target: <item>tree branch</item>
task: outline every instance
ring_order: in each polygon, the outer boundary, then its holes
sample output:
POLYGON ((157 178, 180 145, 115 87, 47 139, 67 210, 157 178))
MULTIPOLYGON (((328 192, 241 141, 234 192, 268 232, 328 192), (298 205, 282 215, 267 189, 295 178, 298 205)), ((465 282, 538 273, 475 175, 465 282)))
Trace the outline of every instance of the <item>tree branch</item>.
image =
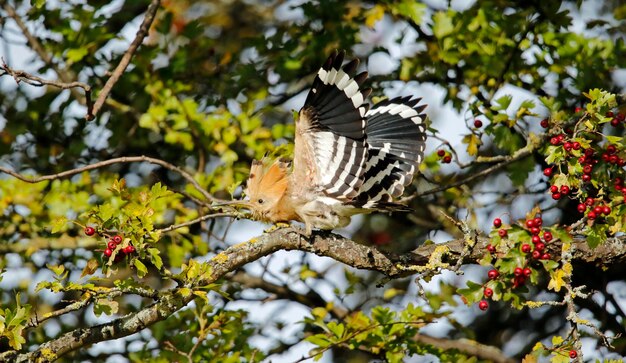
POLYGON ((4 167, 0 166, 0 172, 8 174, 18 179, 28 183, 38 183, 43 181, 59 179, 77 174, 82 172, 96 169, 119 163, 146 162, 153 164, 159 165, 167 169, 175 172, 179 174, 192 185, 209 201, 220 201, 212 196, 209 192, 202 188, 192 175, 185 171, 185 170, 163 160, 144 156, 131 156, 127 157, 122 157, 105 160, 81 167, 64 171, 59 173, 34 177, 28 177, 4 167))
MULTIPOLYGON (((338 261, 356 268, 377 271, 387 276, 395 278, 412 275, 411 266, 427 266, 436 247, 445 246, 447 251, 443 257, 446 263, 452 265, 462 256, 466 241, 462 239, 452 241, 442 244, 421 246, 408 255, 399 255, 381 252, 375 248, 363 245, 341 236, 326 232, 319 232, 308 239, 290 229, 280 229, 231 247, 216 256, 208 262, 212 274, 207 278, 198 282, 194 287, 198 287, 213 283, 245 265, 280 250, 298 250, 332 258, 338 261)), ((43 344, 35 351, 21 354, 12 351, 1 354, 0 358, 17 362, 32 361, 38 359, 44 362, 55 360, 72 351, 97 342, 119 338, 133 334, 157 322, 164 320, 193 300, 194 293, 184 297, 174 289, 162 293, 157 302, 139 311, 100 325, 74 330, 43 344)), ((595 249, 590 249, 584 239, 576 238, 572 245, 572 261, 578 263, 592 264, 603 267, 609 267, 626 263, 626 237, 610 239, 595 249)), ((489 239, 482 237, 477 239, 475 248, 462 259, 466 263, 474 263, 481 259, 489 239)), ((548 249, 557 259, 561 242, 555 241, 548 245, 548 249)))
POLYGON ((93 109, 93 114, 85 116, 87 120, 93 120, 100 110, 113 87, 118 81, 122 74, 126 69, 129 64, 131 59, 143 41, 143 40, 148 33, 151 25, 155 17, 161 0, 152 0, 152 1, 148 8, 144 19, 134 39, 125 53, 117 66, 107 81, 96 99, 93 109))

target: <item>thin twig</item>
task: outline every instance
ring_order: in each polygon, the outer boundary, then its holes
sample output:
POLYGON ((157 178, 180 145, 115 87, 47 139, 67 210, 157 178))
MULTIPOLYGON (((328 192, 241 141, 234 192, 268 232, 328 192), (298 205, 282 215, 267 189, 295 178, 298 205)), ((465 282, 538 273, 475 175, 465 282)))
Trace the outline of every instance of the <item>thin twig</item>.
POLYGON ((155 17, 160 4, 160 0, 153 0, 147 9, 145 17, 134 39, 127 50, 123 55, 119 63, 107 81, 96 99, 93 109, 93 114, 85 116, 87 120, 93 120, 95 116, 100 110, 113 87, 118 81, 129 64, 131 59, 147 34, 155 17))
POLYGON ((100 168, 119 163, 146 162, 158 165, 175 172, 179 174, 197 189, 207 200, 220 202, 219 200, 213 197, 209 192, 202 188, 196 180, 188 173, 182 169, 174 165, 163 160, 144 156, 132 156, 130 157, 122 157, 105 160, 92 164, 54 174, 32 177, 28 177, 7 168, 0 166, 0 172, 8 174, 18 179, 28 183, 37 183, 48 180, 54 180, 74 175, 82 172, 100 168))
POLYGON ((210 219, 221 217, 234 217, 238 213, 229 213, 225 212, 223 213, 217 213, 205 215, 194 219, 189 221, 183 222, 182 223, 155 230, 155 232, 159 232, 164 233, 172 231, 176 229, 182 228, 210 219))

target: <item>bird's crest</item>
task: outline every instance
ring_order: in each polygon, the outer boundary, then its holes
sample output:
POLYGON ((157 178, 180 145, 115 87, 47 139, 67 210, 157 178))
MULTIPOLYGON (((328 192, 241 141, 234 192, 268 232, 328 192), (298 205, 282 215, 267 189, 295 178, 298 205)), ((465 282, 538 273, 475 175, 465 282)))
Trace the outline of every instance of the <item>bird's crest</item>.
POLYGON ((261 195, 272 196, 281 196, 285 193, 288 186, 288 171, 289 163, 280 159, 271 162, 266 158, 259 160, 254 160, 252 164, 247 184, 246 194, 252 201, 261 195))

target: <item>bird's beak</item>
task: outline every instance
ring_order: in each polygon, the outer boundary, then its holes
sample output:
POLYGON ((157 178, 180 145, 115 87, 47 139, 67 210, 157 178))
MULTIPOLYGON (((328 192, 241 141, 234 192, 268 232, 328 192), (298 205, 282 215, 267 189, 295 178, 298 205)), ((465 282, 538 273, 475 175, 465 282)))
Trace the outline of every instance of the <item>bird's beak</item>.
POLYGON ((251 203, 247 201, 239 200, 234 200, 230 201, 226 201, 219 203, 215 203, 211 205, 214 207, 228 206, 231 207, 242 207, 248 209, 252 208, 251 207, 251 203))

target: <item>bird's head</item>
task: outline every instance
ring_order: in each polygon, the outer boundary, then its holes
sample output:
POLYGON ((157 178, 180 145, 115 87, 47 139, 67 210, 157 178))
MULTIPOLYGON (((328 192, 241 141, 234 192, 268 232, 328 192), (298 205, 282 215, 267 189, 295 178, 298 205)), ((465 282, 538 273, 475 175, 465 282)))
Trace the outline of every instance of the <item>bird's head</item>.
POLYGON ((287 189, 289 180, 287 171, 289 164, 281 160, 271 162, 265 158, 259 161, 257 160, 253 161, 250 172, 245 193, 248 199, 244 201, 234 201, 228 204, 234 205, 238 205, 250 210, 254 218, 261 221, 270 222, 274 222, 278 221, 275 217, 278 213, 277 207, 280 200, 284 195, 287 189))

